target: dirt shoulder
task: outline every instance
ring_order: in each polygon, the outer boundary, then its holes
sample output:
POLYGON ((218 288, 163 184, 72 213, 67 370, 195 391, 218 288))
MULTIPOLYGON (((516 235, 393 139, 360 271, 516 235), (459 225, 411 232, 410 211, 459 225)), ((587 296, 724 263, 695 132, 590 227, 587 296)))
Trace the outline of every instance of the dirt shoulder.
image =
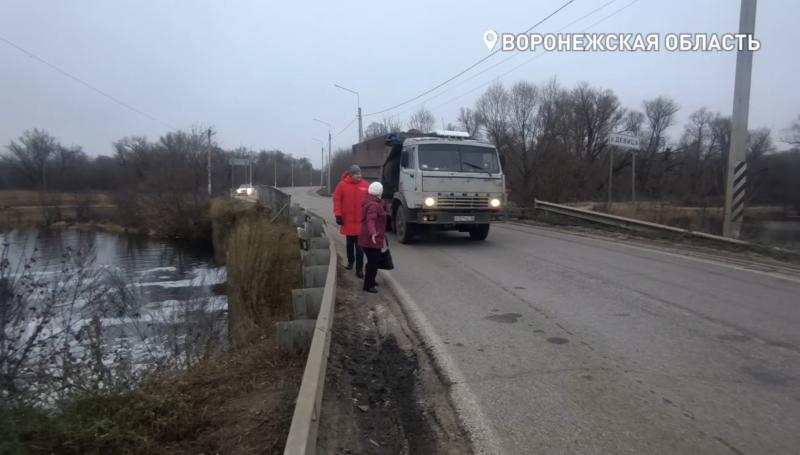
POLYGON ((318 452, 329 454, 418 454, 427 453, 460 454, 472 453, 467 434, 459 425, 456 413, 449 398, 449 389, 440 379, 429 355, 415 334, 409 327, 398 304, 386 286, 379 286, 379 294, 368 294, 361 291, 361 281, 340 266, 335 317, 318 437, 318 452))

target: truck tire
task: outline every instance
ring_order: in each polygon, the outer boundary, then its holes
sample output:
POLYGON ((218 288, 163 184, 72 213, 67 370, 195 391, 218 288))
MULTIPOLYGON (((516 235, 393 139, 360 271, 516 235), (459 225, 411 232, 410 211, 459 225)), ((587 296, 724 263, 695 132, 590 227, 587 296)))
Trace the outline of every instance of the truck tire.
POLYGON ((470 239, 474 241, 482 241, 486 239, 489 232, 490 224, 481 224, 474 227, 469 231, 470 239))
POLYGON ((397 207, 393 218, 394 220, 394 230, 399 242, 405 244, 413 242, 414 232, 414 225, 407 222, 406 217, 405 210, 402 205, 397 207))

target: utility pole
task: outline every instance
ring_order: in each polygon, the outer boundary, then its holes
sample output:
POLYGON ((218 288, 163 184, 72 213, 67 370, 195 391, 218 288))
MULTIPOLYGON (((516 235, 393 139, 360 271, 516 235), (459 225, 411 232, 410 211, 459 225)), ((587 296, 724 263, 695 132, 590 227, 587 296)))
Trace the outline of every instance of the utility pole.
POLYGON ((331 191, 331 144, 332 140, 331 133, 331 124, 316 118, 312 120, 323 124, 328 127, 328 154, 327 183, 327 187, 329 194, 331 191))
MULTIPOLYGON (((313 138, 311 139, 319 143, 321 147, 321 155, 320 178, 320 187, 324 186, 323 185, 324 177, 325 162, 324 155, 324 145, 323 141, 317 138, 313 138)), ((313 164, 312 166, 312 175, 313 173, 313 164)))
POLYGON ((636 176, 635 171, 636 167, 636 154, 635 150, 631 150, 632 162, 631 188, 631 194, 632 202, 636 203, 636 190, 635 186, 636 182, 636 176))
POLYGON ((330 129, 329 127, 328 136, 328 167, 327 180, 328 194, 332 193, 331 180, 331 164, 332 160, 331 153, 331 139, 332 141, 330 129))
POLYGON ((354 94, 357 96, 357 109, 358 131, 358 139, 361 143, 363 139, 363 130, 362 117, 362 113, 360 105, 360 96, 358 92, 347 88, 337 84, 333 84, 336 87, 354 94))
POLYGON ((291 187, 294 187, 294 161, 290 161, 291 171, 291 187))
POLYGON ((611 213, 612 195, 613 171, 614 147, 610 145, 609 150, 609 164, 608 187, 608 195, 606 208, 606 212, 611 213))
MULTIPOLYGON (((746 49, 740 49, 737 53, 732 120, 731 142, 727 160, 727 172, 723 230, 723 235, 727 237, 738 238, 740 234, 741 224, 744 212, 746 181, 746 148, 748 136, 748 122, 751 80, 753 51, 746 49)), ((755 24, 757 0, 741 0, 739 32, 753 37, 755 24)))
POLYGON ((210 128, 207 131, 208 144, 207 157, 207 169, 208 191, 208 196, 211 197, 212 193, 211 170, 211 136, 212 132, 210 128))
POLYGON ((275 158, 273 158, 273 176, 274 174, 273 181, 273 187, 276 187, 277 189, 277 159, 275 158))

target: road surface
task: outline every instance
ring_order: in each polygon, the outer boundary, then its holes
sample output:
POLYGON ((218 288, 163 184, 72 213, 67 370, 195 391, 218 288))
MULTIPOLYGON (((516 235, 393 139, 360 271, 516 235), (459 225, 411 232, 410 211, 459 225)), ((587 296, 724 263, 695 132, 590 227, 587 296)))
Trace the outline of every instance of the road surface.
MULTIPOLYGON (((456 362, 507 453, 649 454, 653 453, 800 454, 800 281, 714 262, 614 242, 561 233, 557 230, 497 223, 485 242, 470 242, 465 234, 447 233, 411 245, 391 244, 396 267, 391 273, 417 303, 456 362)), ((292 200, 333 220, 330 200, 295 187, 292 200)))

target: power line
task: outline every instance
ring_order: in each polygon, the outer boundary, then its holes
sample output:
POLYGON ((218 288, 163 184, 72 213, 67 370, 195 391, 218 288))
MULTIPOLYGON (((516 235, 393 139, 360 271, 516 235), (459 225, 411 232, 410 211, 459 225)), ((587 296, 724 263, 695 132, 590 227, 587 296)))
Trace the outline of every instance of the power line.
POLYGON ((138 109, 100 89, 74 75, 47 61, 30 51, 0 35, 0 40, 12 47, 65 76, 99 94, 107 98, 121 106, 133 112, 173 129, 177 128, 143 111, 138 109))
POLYGON ((343 133, 353 125, 357 119, 358 118, 354 118, 354 119, 338 132, 332 136, 332 138, 336 138, 337 137, 343 133))
MULTIPOLYGON (((432 109, 436 109, 459 99, 483 87, 499 80, 536 59, 549 54, 537 54, 518 65, 512 68, 508 71, 497 76, 447 101, 436 106, 432 109)), ((585 32, 623 11, 639 1, 640 0, 634 0, 623 7, 617 10, 580 31, 581 33, 585 32)))
MULTIPOLYGON (((452 90, 465 85, 470 81, 489 71, 502 65, 514 58, 524 54, 516 51, 506 58, 486 68, 464 80, 457 85, 449 87, 431 96, 420 103, 409 109, 405 110, 393 115, 393 117, 405 114, 414 110, 419 106, 423 106, 428 102, 452 90)), ((558 33, 579 22, 595 14, 610 5, 619 0, 611 0, 567 24, 556 31, 558 33)), ((460 97, 475 91, 477 89, 473 89, 459 96, 460 97)), ((450 103, 446 102, 441 105, 450 103)))
MULTIPOLYGON (((387 112, 412 102, 432 92, 443 86, 484 62, 502 50, 501 48, 498 48, 460 72, 432 88, 412 98, 391 107, 378 111, 366 114, 364 116, 371 116, 387 112)), ((569 0, 563 5, 535 24, 522 33, 527 33, 543 23, 574 2, 576 0, 569 0)))

